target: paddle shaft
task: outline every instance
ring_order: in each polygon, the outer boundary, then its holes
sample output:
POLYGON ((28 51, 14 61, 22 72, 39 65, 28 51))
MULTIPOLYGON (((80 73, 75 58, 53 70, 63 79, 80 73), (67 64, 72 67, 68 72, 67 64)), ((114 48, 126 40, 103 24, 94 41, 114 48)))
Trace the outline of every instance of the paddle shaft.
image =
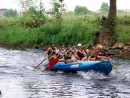
MULTIPOLYGON (((59 57, 61 58, 65 55, 74 48, 72 47, 71 49, 66 52, 61 56, 59 57)), ((56 58, 61 54, 59 53, 56 58)))
POLYGON ((45 59, 43 59, 42 62, 37 65, 38 68, 47 58, 45 59))
POLYGON ((87 45, 83 46, 82 48, 85 52, 87 54, 89 53, 87 51, 84 47, 87 45))
POLYGON ((109 58, 109 57, 106 56, 107 59, 112 66, 114 70, 118 70, 119 68, 115 65, 113 65, 109 58))
MULTIPOLYGON (((47 57, 41 61, 37 66, 38 68, 47 58, 47 57)), ((51 54, 47 56, 50 57, 50 55, 52 55, 53 52, 51 52, 51 54)))
MULTIPOLYGON (((54 58, 56 59, 51 60, 48 65, 48 66, 43 70, 48 71, 59 61, 59 58, 54 58)), ((65 55, 70 51, 72 50, 72 48, 65 53, 65 54, 60 57, 61 58, 65 55)))
POLYGON ((61 58, 64 56, 74 48, 72 47, 71 49, 64 53, 65 54, 60 57, 61 58))
POLYGON ((113 66, 113 65, 109 58, 106 56, 107 59, 112 66, 113 66))

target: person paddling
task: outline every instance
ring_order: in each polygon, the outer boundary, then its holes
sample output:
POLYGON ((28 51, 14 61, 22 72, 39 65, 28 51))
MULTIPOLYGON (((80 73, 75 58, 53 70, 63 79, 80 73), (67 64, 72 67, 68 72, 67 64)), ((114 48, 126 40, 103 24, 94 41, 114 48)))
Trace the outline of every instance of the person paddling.
POLYGON ((78 44, 77 47, 78 45, 78 49, 75 48, 76 54, 75 53, 75 58, 78 60, 82 60, 83 61, 87 60, 87 55, 83 49, 82 46, 82 44, 78 44))
POLYGON ((64 45, 64 43, 61 43, 60 47, 57 51, 57 58, 59 58, 59 62, 64 62, 64 56, 66 52, 64 45))
POLYGON ((108 59, 108 57, 107 53, 103 50, 103 46, 99 44, 96 46, 95 56, 97 61, 103 61, 104 59, 108 59))
MULTIPOLYGON (((64 59, 65 63, 70 62, 76 62, 77 60, 76 59, 72 59, 72 55, 74 52, 70 46, 69 44, 67 47, 67 49, 64 55, 65 57, 64 56, 65 60, 64 59)), ((55 55, 55 58, 49 62, 48 66, 42 71, 49 71, 55 64, 59 62, 59 57, 58 59, 55 55)), ((62 57, 62 56, 61 55, 61 57, 62 57)))
POLYGON ((111 61, 110 60, 110 59, 107 54, 103 49, 103 46, 99 44, 98 44, 96 48, 95 55, 97 61, 104 61, 102 60, 107 59, 110 64, 111 64, 113 69, 116 70, 118 70, 119 69, 117 65, 113 65, 111 61))
POLYGON ((95 47, 91 44, 90 43, 87 50, 88 60, 89 61, 95 61, 96 60, 95 55, 95 47))
POLYGON ((73 50, 72 49, 70 45, 67 45, 66 53, 67 53, 64 58, 65 59, 65 63, 70 62, 77 62, 77 59, 75 57, 73 60, 72 55, 76 52, 73 50))
POLYGON ((55 46, 54 42, 52 42, 51 41, 50 46, 47 50, 44 55, 44 58, 46 58, 47 54, 49 56, 48 59, 50 61, 55 58, 56 58, 56 54, 57 48, 55 46))

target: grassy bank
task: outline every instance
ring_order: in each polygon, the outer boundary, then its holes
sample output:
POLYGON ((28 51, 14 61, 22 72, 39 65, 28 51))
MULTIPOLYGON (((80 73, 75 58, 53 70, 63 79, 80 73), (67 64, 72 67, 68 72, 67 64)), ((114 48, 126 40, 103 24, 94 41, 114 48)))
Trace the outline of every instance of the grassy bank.
MULTIPOLYGON (((64 17, 62 21, 62 25, 60 27, 54 19, 49 19, 45 21, 44 25, 43 25, 40 27, 36 27, 30 28, 29 25, 23 25, 24 22, 29 22, 32 20, 26 19, 21 18, 23 17, 13 18, 1 18, 0 21, 0 44, 3 45, 20 46, 27 47, 31 47, 35 44, 37 44, 43 47, 44 47, 48 46, 51 41, 55 42, 57 46, 61 43, 70 44, 75 45, 79 43, 86 44, 91 43, 95 43, 96 39, 96 34, 99 28, 97 17, 93 16, 94 17, 78 17, 72 16, 74 17, 64 17)), ((117 26, 115 29, 116 35, 113 37, 117 37, 114 39, 120 40, 118 41, 125 42, 130 41, 130 32, 129 34, 130 29, 129 24, 130 26, 130 21, 129 17, 125 17, 125 16, 123 17, 119 17, 117 20, 117 26)))
POLYGON ((29 26, 25 26, 21 25, 22 22, 20 21, 20 17, 19 19, 4 19, 0 20, 0 44, 20 45, 22 44, 26 46, 31 46, 34 44, 38 44, 43 46, 47 46, 51 41, 55 42, 57 45, 62 42, 63 42, 66 44, 74 44, 72 45, 79 43, 79 42, 84 44, 89 43, 94 43, 95 39, 95 34, 97 30, 98 26, 96 22, 93 22, 96 20, 86 20, 81 18, 65 19, 63 20, 62 25, 59 29, 59 27, 56 22, 57 21, 46 21, 46 22, 42 27, 34 28, 30 28, 29 26))

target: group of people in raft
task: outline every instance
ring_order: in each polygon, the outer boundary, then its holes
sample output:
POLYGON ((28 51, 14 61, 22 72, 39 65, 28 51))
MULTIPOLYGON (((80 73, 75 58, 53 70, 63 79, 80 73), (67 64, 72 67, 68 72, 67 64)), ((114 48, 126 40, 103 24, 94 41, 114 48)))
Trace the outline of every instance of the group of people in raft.
POLYGON ((54 43, 52 42, 51 41, 50 46, 47 50, 44 55, 44 57, 45 59, 48 54, 48 60, 50 61, 56 58, 60 59, 59 60, 59 62, 66 62, 64 63, 71 62, 77 62, 78 60, 85 61, 101 61, 108 58, 108 56, 104 50, 102 45, 98 44, 95 46, 94 47, 91 43, 88 47, 87 50, 83 48, 85 47, 81 46, 83 45, 79 43, 76 47, 74 46, 72 47, 71 45, 67 45, 65 48, 64 42, 63 44, 62 42, 58 50, 57 48, 56 48, 54 43))

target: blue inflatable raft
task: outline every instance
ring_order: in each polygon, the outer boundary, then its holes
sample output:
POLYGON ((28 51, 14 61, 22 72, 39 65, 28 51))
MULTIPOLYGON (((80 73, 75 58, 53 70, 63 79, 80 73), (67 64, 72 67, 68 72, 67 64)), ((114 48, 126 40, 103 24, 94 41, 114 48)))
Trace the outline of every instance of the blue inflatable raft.
MULTIPOLYGON (((70 72, 74 72, 74 73, 78 71, 85 71, 83 72, 92 71, 90 70, 97 72, 107 75, 112 71, 112 65, 107 61, 80 61, 78 62, 71 62, 69 63, 59 62, 53 66, 50 70, 53 71, 59 71, 70 72)), ((48 62, 44 62, 43 66, 46 67, 48 64, 48 62)))

